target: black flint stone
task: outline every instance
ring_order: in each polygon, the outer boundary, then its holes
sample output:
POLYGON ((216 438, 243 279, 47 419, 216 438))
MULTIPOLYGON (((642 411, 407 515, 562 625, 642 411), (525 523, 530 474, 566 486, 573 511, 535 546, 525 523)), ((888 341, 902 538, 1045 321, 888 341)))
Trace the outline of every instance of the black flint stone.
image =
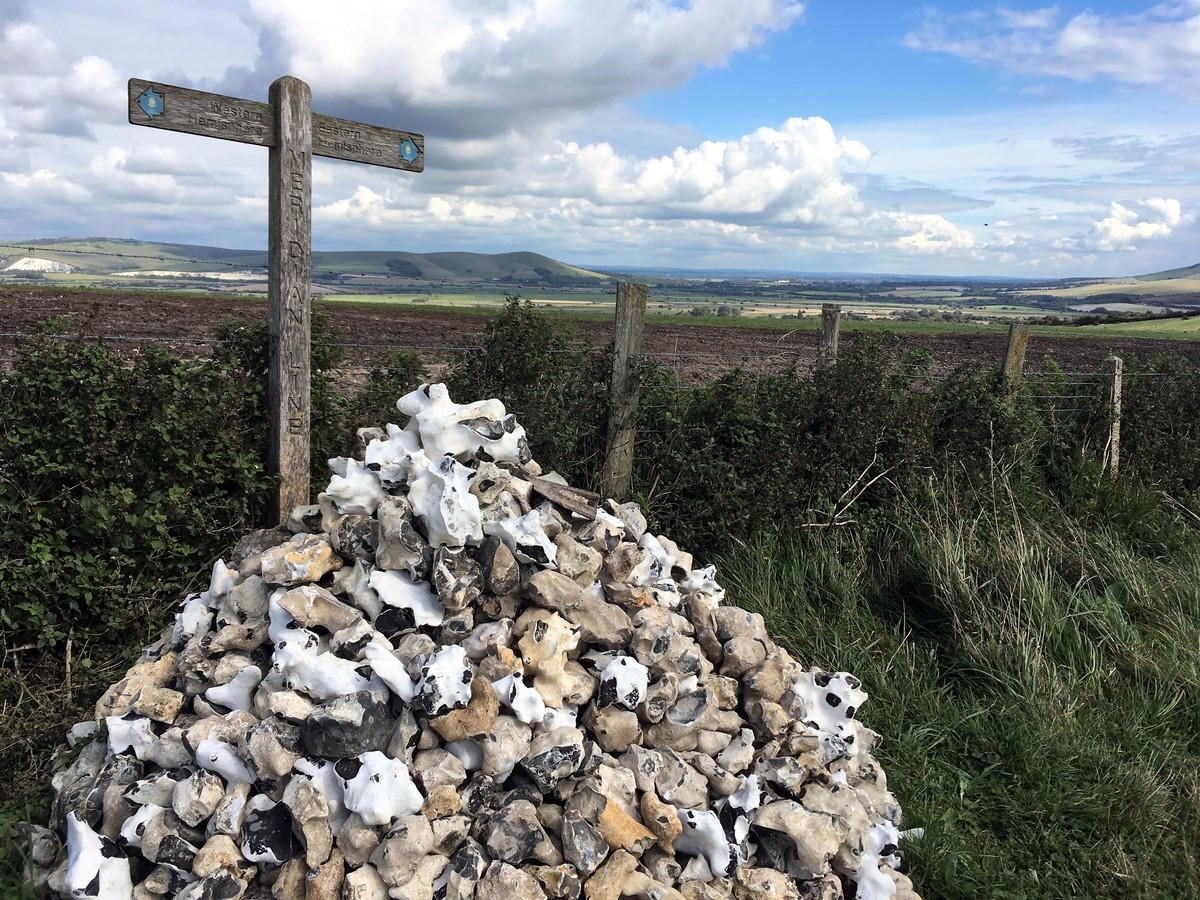
POLYGON ((191 870, 195 859, 196 850, 180 837, 174 834, 167 834, 161 840, 156 858, 157 863, 170 866, 185 872, 191 870))
POLYGON ((306 754, 331 759, 356 756, 368 751, 385 749, 395 724, 395 719, 386 704, 374 698, 369 691, 361 691, 325 702, 316 707, 301 725, 300 741, 306 754), (354 718, 334 714, 334 710, 350 712, 356 704, 362 708, 361 722, 356 724, 354 718))
POLYGON ((200 892, 197 896, 197 900, 232 900, 243 895, 244 888, 229 872, 221 872, 204 878, 199 884, 200 892))
POLYGON ((269 858, 280 864, 296 855, 297 849, 292 830, 292 816, 287 806, 281 802, 267 810, 252 810, 247 813, 240 835, 242 844, 248 852, 247 857, 269 858))
POLYGON ((582 748, 576 744, 562 747, 552 747, 524 762, 524 767, 534 777, 542 791, 548 791, 556 785, 559 780, 575 772, 578 768, 581 760, 582 748))
POLYGON ((374 628, 386 637, 391 638, 415 630, 415 618, 412 609, 388 607, 381 611, 374 621, 374 628))

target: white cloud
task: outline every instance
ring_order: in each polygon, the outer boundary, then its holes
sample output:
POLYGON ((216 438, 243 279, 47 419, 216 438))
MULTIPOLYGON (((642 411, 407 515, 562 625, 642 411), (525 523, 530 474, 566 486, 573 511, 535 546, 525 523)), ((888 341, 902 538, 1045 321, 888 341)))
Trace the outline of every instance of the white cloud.
POLYGON ((92 54, 73 61, 64 57, 50 37, 31 23, 21 22, 6 27, 0 35, 0 62, 0 127, 15 144, 28 144, 42 135, 65 137, 94 137, 93 122, 97 114, 117 115, 122 108, 124 91, 111 62, 92 54))
POLYGON ((1193 0, 1157 4, 1141 12, 1117 15, 1085 11, 1062 23, 1056 7, 1019 12, 1002 8, 947 15, 935 9, 928 10, 922 27, 906 36, 904 44, 914 49, 947 53, 977 64, 995 66, 1017 73, 1046 75, 1087 82, 1103 76, 1129 84, 1165 84, 1184 91, 1200 85, 1200 3, 1193 0))
POLYGON ((1183 216, 1180 201, 1172 198, 1150 198, 1127 206, 1115 201, 1111 203, 1109 215, 1095 223, 1082 243, 1090 249, 1101 251, 1135 251, 1142 242, 1168 237, 1179 225, 1191 222, 1192 216, 1183 216))
POLYGON ((671 249, 796 254, 811 251, 850 253, 886 250, 904 255, 978 255, 973 232, 936 214, 869 208, 848 177, 867 166, 872 154, 861 142, 838 136, 827 120, 794 118, 775 128, 763 127, 732 141, 706 141, 659 156, 643 157, 620 153, 608 143, 553 143, 534 154, 529 168, 494 173, 492 182, 464 191, 424 195, 408 180, 381 192, 359 184, 348 194, 319 201, 313 217, 318 226, 352 234, 366 228, 439 228, 502 229, 556 243, 575 242, 582 248, 598 243, 639 251, 650 245, 666 253, 671 249))
POLYGON ((719 67, 736 54, 796 22, 804 6, 788 0, 696 0, 684 6, 667 0, 447 0, 432 5, 414 0, 394 0, 386 5, 356 0, 340 3, 335 15, 322 5, 291 0, 253 0, 249 20, 260 32, 260 55, 251 67, 232 67, 220 84, 231 93, 251 88, 259 93, 277 72, 291 72, 315 85, 315 104, 396 117, 388 124, 457 137, 494 135, 565 117, 579 117, 642 91, 673 88, 687 81, 698 67, 719 67))
POLYGON ((5 186, 4 204, 10 206, 49 203, 77 203, 91 200, 89 192, 81 186, 47 169, 40 169, 30 174, 6 173, 0 174, 0 180, 5 186))

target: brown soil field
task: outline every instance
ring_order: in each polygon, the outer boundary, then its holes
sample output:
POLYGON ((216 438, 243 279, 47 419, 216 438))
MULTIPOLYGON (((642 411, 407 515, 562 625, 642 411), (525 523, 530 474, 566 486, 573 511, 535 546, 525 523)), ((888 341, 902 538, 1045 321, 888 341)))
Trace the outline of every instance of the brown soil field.
MULTIPOLYGON (((205 293, 189 294, 52 290, 0 285, 0 365, 11 362, 16 351, 33 337, 39 322, 53 316, 67 317, 66 333, 82 340, 101 339, 121 353, 134 354, 148 344, 158 344, 184 355, 208 355, 218 324, 228 316, 254 323, 266 321, 266 301, 205 293)), ((818 334, 811 329, 700 326, 650 323, 646 328, 643 351, 649 359, 675 370, 690 381, 704 381, 736 367, 756 373, 811 369, 816 363, 818 334)), ((481 340, 488 317, 381 304, 324 303, 350 361, 345 374, 352 378, 366 366, 368 359, 389 349, 413 350, 433 372, 481 340)), ((1200 342, 1152 338, 1038 337, 1029 343, 1026 371, 1045 371, 1050 360, 1067 372, 1099 372, 1110 354, 1145 357, 1161 352, 1182 353, 1200 362, 1200 342)), ((929 348, 933 354, 933 375, 974 363, 998 364, 1006 350, 1006 335, 999 330, 973 334, 951 333, 902 334, 901 348, 929 348)), ((579 340, 600 348, 612 341, 611 323, 573 322, 579 340)), ((842 332, 843 347, 857 339, 853 323, 845 323, 842 332)))

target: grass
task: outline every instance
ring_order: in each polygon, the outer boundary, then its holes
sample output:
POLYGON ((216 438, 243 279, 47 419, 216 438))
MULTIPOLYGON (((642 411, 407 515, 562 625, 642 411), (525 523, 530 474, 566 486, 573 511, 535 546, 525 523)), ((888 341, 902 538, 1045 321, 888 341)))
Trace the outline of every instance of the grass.
POLYGON ((1155 296, 1200 293, 1200 277, 1184 277, 1149 281, 1128 279, 1080 285, 1066 288, 1035 288, 1013 291, 1013 297, 1019 297, 1023 293, 1072 298, 1099 297, 1108 294, 1129 294, 1141 296, 1155 296))
POLYGON ((917 889, 926 897, 1191 897, 1200 891, 1200 535, 1157 517, 1158 536, 1085 521, 1057 506, 1026 507, 1001 484, 995 495, 935 501, 931 508, 898 509, 891 523, 869 535, 843 533, 758 541, 718 566, 732 601, 764 613, 770 629, 803 663, 853 671, 873 695, 862 718, 885 737, 878 753, 910 826, 924 827, 925 836, 905 846, 917 889))

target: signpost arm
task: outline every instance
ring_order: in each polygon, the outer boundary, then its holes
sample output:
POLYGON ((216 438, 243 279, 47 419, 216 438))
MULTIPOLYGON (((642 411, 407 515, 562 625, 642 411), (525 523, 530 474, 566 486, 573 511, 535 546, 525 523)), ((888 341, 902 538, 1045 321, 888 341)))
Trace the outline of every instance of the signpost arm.
POLYGON ((269 255, 269 311, 268 390, 270 422, 269 472, 278 476, 276 502, 270 513, 278 524, 286 521, 293 508, 310 502, 310 334, 312 126, 311 91, 304 81, 285 75, 270 85, 269 101, 275 118, 276 140, 269 150, 269 212, 268 233, 269 255))

